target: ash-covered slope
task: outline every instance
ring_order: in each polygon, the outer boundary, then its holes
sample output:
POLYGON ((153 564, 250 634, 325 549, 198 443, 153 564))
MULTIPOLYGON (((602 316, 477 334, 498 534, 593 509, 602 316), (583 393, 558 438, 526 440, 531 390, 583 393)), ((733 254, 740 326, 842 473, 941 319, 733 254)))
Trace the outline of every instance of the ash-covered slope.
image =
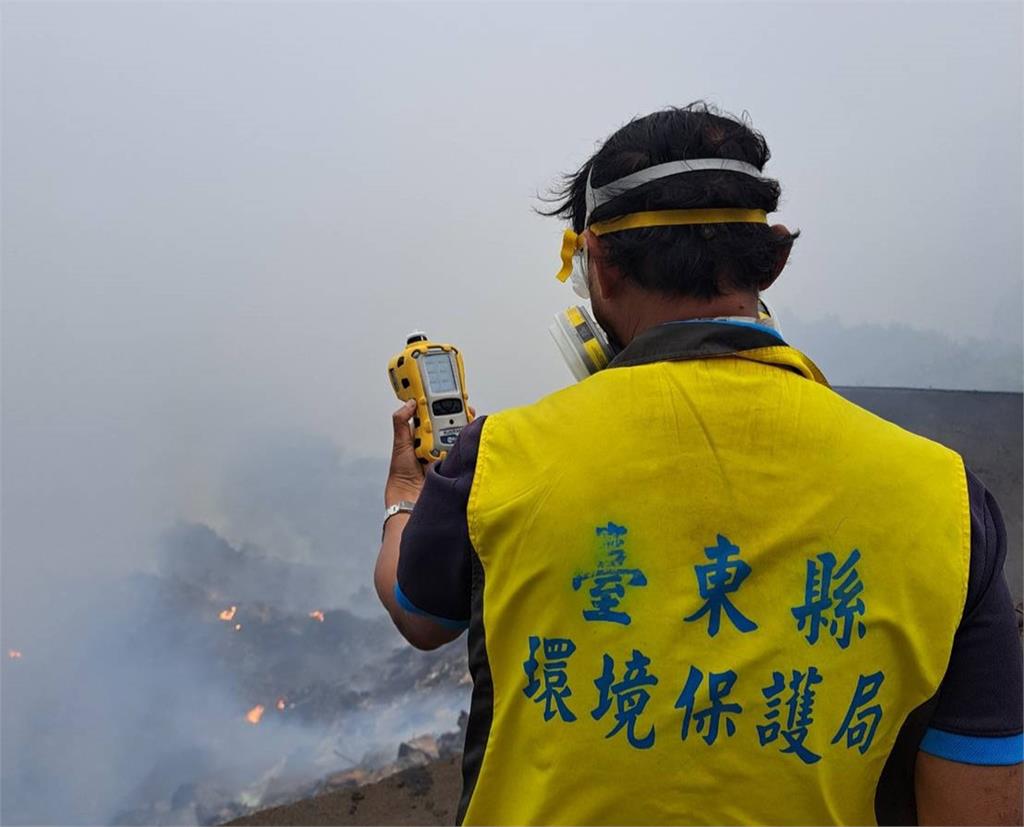
POLYGON ((272 556, 255 545, 245 543, 236 548, 206 525, 194 523, 179 523, 164 533, 159 544, 158 563, 160 577, 197 587, 212 595, 230 596, 235 602, 264 602, 295 611, 326 602, 331 606, 339 599, 336 590, 338 571, 332 567, 303 562, 291 561, 272 556))

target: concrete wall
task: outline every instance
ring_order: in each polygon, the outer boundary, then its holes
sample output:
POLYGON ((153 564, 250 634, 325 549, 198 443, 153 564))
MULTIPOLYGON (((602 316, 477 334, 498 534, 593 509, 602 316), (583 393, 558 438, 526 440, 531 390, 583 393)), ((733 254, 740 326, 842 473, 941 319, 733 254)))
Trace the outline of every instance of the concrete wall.
POLYGON ((973 392, 890 388, 838 387, 838 392, 855 403, 904 428, 944 444, 961 454, 968 468, 979 477, 996 498, 1001 508, 1007 529, 1008 549, 1005 571, 1015 603, 1022 601, 1022 514, 1024 507, 1022 496, 1022 467, 1024 463, 1024 395, 1017 393, 973 392))

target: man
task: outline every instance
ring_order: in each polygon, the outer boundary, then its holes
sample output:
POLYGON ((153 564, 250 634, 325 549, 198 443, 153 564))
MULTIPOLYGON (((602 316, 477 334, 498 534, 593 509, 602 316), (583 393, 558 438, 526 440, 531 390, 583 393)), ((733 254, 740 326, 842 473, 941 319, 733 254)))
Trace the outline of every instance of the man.
POLYGON ((698 104, 637 118, 612 135, 567 183, 555 213, 568 219, 561 278, 577 263, 577 281, 616 354, 607 369, 531 405, 478 419, 464 430, 449 457, 423 474, 412 453, 408 406, 396 411, 394 451, 384 500, 416 502, 415 510, 388 518, 375 577, 379 595, 404 636, 421 649, 439 646, 468 629, 473 692, 459 821, 510 824, 874 823, 876 793, 894 796, 916 760, 916 813, 920 823, 1021 823, 1021 648, 1003 569, 1005 533, 996 503, 955 453, 871 415, 833 393, 812 361, 786 344, 759 310, 759 294, 779 277, 797 234, 764 218, 777 207, 780 185, 763 174, 768 145, 752 128, 698 104))

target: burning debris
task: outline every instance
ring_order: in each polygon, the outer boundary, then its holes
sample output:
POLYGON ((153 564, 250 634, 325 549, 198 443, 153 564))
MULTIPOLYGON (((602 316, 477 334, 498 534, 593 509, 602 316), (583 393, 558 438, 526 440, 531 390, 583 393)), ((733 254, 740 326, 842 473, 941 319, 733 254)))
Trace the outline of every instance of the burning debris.
POLYGON ((180 527, 167 539, 166 556, 158 573, 133 575, 132 591, 147 610, 134 629, 141 647, 154 640, 181 642, 187 649, 189 663, 200 665, 211 686, 237 704, 234 720, 247 726, 228 727, 227 739, 242 737, 254 747, 227 759, 212 748, 200 747, 196 759, 154 767, 148 779, 122 796, 112 824, 217 824, 259 808, 304 798, 326 783, 322 779, 345 768, 367 775, 393 772, 434 752, 428 741, 411 743, 396 765, 398 740, 437 725, 439 709, 449 715, 468 701, 469 674, 464 646, 454 645, 424 653, 406 646, 383 611, 371 619, 331 605, 302 568, 269 561, 248 547, 236 549, 205 527, 180 527), (290 599, 274 599, 273 586, 284 583, 290 599), (311 586, 305 600, 294 597, 296 583, 311 586))
POLYGON ((8 657, 11 659, 22 659, 22 651, 15 649, 9 649, 8 652, 8 657))

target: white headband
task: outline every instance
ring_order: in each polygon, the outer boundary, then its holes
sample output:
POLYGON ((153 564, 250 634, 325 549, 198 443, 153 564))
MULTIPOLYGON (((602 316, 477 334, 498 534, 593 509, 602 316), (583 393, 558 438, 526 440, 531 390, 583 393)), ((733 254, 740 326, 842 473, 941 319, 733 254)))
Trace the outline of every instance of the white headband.
POLYGON ((592 166, 588 177, 586 187, 586 214, 584 226, 589 226, 590 216, 594 210, 616 197, 645 183, 681 173, 710 170, 726 170, 741 173, 761 180, 765 178, 755 166, 749 163, 730 159, 711 158, 673 161, 646 168, 611 182, 594 190, 591 185, 592 166))

